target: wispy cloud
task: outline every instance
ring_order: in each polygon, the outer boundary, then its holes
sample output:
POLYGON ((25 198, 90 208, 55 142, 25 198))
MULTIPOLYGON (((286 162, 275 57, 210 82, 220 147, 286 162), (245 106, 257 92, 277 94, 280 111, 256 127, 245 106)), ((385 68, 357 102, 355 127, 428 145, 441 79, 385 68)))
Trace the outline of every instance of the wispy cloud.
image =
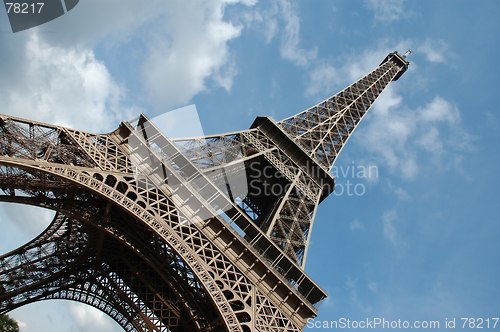
POLYGON ((298 65, 303 66, 308 65, 310 60, 315 58, 317 54, 317 48, 310 50, 305 50, 299 46, 300 40, 299 33, 300 35, 300 19, 296 12, 296 10, 291 2, 286 0, 281 0, 280 4, 282 8, 282 12, 283 18, 286 23, 283 34, 281 47, 280 51, 283 58, 291 61, 298 65))
POLYGON ((445 63, 447 58, 456 56, 450 49, 449 44, 442 40, 433 40, 428 38, 426 41, 415 48, 415 51, 420 52, 425 54, 427 60, 431 62, 438 63, 445 63))
POLYGON ((363 224, 356 219, 350 224, 350 228, 352 231, 357 230, 364 230, 365 228, 364 224, 363 224))
POLYGON ((340 84, 341 78, 340 80, 341 74, 337 68, 332 65, 328 63, 324 62, 317 65, 310 71, 309 76, 309 82, 308 86, 306 90, 306 96, 316 96, 333 91, 340 84))
POLYGON ((416 112, 417 120, 420 126, 415 135, 415 144, 431 154, 434 164, 442 169, 448 169, 453 166, 457 171, 462 172, 460 163, 465 153, 469 152, 474 150, 473 143, 476 139, 463 128, 460 112, 457 106, 437 95, 431 102, 420 108, 416 112))
POLYGON ((397 234, 396 227, 395 229, 394 223, 397 219, 398 218, 396 210, 390 210, 385 212, 384 212, 382 216, 383 228, 383 232, 384 236, 390 240, 393 244, 397 244, 398 243, 397 234))
POLYGON ((362 300, 358 299, 358 295, 357 288, 356 284, 358 280, 357 279, 353 280, 348 275, 346 282, 346 288, 349 290, 350 294, 350 300, 356 304, 358 306, 359 310, 366 314, 371 312, 373 308, 369 305, 365 305, 362 300))
POLYGON ((418 173, 419 168, 415 151, 407 149, 407 142, 415 130, 416 124, 414 117, 410 112, 405 112, 400 110, 402 99, 397 93, 392 86, 389 86, 376 103, 373 110, 373 114, 370 119, 368 127, 362 132, 358 133, 357 141, 367 150, 376 156, 374 157, 379 160, 392 169, 398 169, 404 178, 411 179, 415 177, 418 173))
MULTIPOLYGON (((487 111, 486 114, 487 124, 497 131, 500 129, 499 121, 498 120, 496 115, 489 111, 487 111)), ((497 133, 498 135, 498 132, 497 133)))
POLYGON ((394 190, 398 198, 403 201, 407 201, 412 200, 412 198, 405 190, 400 187, 398 187, 394 190))
POLYGON ((391 21, 398 20, 405 15, 404 6, 404 0, 364 0, 368 8, 374 11, 375 15, 375 21, 391 21))
POLYGON ((265 36, 265 40, 268 44, 276 38, 280 39, 280 53, 282 58, 290 61, 299 66, 308 66, 312 60, 317 57, 317 47, 309 49, 301 47, 300 30, 301 22, 300 24, 299 9, 297 4, 290 0, 273 0, 275 1, 264 2, 252 10, 243 14, 245 24, 250 28, 258 30, 265 36))
POLYGON ((419 117, 425 122, 437 122, 444 121, 450 124, 454 124, 460 121, 460 113, 457 107, 453 105, 439 96, 436 96, 432 102, 428 104, 424 107, 417 110, 419 117))
POLYGON ((264 36, 265 43, 268 44, 276 37, 279 31, 279 18, 280 8, 277 1, 268 1, 259 3, 259 6, 256 6, 250 10, 239 13, 239 19, 248 29, 252 29, 257 31, 264 36))

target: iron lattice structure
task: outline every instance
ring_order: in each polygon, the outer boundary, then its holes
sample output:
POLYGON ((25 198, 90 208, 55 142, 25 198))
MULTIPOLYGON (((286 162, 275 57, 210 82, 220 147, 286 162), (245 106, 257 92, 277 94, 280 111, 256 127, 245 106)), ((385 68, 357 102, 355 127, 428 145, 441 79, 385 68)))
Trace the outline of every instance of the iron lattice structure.
POLYGON ((329 174, 333 163, 357 125, 389 83, 399 78, 407 69, 409 62, 395 52, 388 55, 378 68, 334 96, 299 114, 278 122, 268 117, 258 117, 249 130, 220 135, 173 140, 166 137, 142 114, 135 122, 124 122, 112 133, 100 135, 4 115, 0 116, 0 200, 44 207, 56 211, 53 221, 41 235, 29 243, 0 257, 0 314, 32 302, 48 299, 68 299, 85 303, 102 310, 128 331, 301 331, 309 318, 316 316, 318 306, 327 294, 303 271, 313 222, 318 204, 334 190, 334 178, 329 174), (227 174, 244 174, 246 183, 252 182, 251 189, 244 195, 225 185, 224 178, 227 174), (200 218, 192 209, 208 212, 208 218, 200 218), (270 190, 264 195, 265 189, 279 186, 283 191, 270 190), (138 144, 127 144, 134 139, 138 144))

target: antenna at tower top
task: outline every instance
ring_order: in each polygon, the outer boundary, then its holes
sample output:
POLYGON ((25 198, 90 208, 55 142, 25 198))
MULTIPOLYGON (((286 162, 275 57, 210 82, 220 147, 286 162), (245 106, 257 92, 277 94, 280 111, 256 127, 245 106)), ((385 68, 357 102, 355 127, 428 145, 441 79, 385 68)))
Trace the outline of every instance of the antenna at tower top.
POLYGON ((403 56, 402 58, 405 59, 408 55, 412 53, 413 52, 409 49, 403 56))

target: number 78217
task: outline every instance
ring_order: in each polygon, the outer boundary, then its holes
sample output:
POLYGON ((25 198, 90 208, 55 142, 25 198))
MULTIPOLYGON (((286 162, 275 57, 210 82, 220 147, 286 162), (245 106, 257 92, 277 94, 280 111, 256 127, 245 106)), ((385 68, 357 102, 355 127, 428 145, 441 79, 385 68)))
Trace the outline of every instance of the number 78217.
POLYGON ((8 5, 7 11, 8 15, 11 11, 16 14, 20 13, 22 14, 35 13, 35 7, 39 6, 37 13, 40 13, 44 5, 44 3, 37 3, 36 6, 33 2, 30 6, 28 3, 6 3, 7 7, 8 5), (31 7, 31 11, 29 10, 30 8, 28 7, 31 7))
MULTIPOLYGON (((462 328, 464 328, 467 326, 470 328, 490 328, 490 318, 485 319, 479 318, 476 319, 472 318, 462 318, 460 319, 464 321, 462 328), (485 326, 482 325, 486 322, 485 326)), ((491 318, 491 321, 493 325, 492 328, 495 328, 499 318, 491 318)))

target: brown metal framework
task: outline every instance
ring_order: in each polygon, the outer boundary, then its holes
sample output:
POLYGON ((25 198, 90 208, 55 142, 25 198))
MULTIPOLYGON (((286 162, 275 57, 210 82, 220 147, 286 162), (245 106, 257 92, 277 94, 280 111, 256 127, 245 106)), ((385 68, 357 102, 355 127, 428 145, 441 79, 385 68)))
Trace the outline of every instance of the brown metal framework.
POLYGON ((123 122, 117 130, 106 135, 99 135, 0 114, 0 200, 44 207, 56 211, 54 220, 40 236, 20 248, 0 257, 0 314, 29 303, 46 299, 70 299, 91 305, 105 312, 127 331, 301 331, 327 294, 303 271, 313 222, 318 204, 334 190, 334 179, 329 173, 336 158, 357 125, 386 86, 405 72, 409 63, 395 52, 388 55, 378 68, 334 96, 299 114, 278 122, 259 116, 249 130, 220 135, 172 140, 166 137, 143 115, 133 122, 123 122), (226 174, 243 174, 250 185, 247 194, 240 193, 224 184, 226 174))

